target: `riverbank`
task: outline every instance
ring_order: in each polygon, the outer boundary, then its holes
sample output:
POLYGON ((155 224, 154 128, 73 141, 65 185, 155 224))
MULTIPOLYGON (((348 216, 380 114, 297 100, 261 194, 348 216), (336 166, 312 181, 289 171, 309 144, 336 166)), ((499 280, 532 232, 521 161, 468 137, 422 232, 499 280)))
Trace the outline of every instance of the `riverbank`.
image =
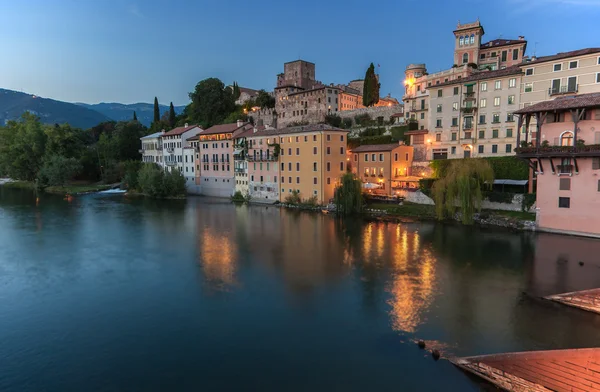
MULTIPOLYGON (((114 188, 119 185, 118 183, 114 184, 104 184, 74 183, 72 184, 68 184, 64 186, 53 186, 44 188, 42 192, 61 195, 79 195, 98 192, 114 188)), ((0 185, 8 188, 23 189, 35 190, 36 188, 34 183, 30 181, 15 181, 9 180, 4 182, 0 182, 0 185)))

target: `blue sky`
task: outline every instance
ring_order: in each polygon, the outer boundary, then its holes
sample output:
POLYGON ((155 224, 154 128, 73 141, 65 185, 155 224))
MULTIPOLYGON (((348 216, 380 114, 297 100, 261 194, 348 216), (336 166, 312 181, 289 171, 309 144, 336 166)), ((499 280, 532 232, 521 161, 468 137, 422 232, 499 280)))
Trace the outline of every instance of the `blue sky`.
POLYGON ((217 0, 212 1, 156 0, 0 0, 0 88, 7 88, 72 102, 151 102, 156 94, 162 103, 186 104, 196 82, 208 77, 217 77, 228 84, 235 80, 243 87, 272 89, 284 62, 300 58, 316 63, 317 79, 327 83, 344 83, 363 76, 370 62, 380 64, 381 94, 402 95, 403 69, 410 62, 425 62, 430 73, 452 66, 453 31, 458 20, 465 22, 481 19, 486 31, 484 39, 525 37, 529 42, 526 54, 531 55, 537 45, 537 56, 600 45, 598 22, 600 15, 600 0, 397 0, 363 1, 351 0, 257 1, 217 0))

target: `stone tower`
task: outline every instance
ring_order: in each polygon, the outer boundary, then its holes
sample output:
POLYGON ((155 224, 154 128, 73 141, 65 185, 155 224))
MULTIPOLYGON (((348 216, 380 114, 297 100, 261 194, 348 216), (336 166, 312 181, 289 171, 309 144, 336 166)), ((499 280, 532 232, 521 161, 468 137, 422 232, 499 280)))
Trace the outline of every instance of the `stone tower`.
POLYGON ((457 28, 454 32, 455 38, 454 64, 461 65, 469 63, 473 63, 477 64, 479 60, 479 54, 482 37, 484 34, 484 29, 478 19, 476 22, 463 24, 458 23, 457 28))

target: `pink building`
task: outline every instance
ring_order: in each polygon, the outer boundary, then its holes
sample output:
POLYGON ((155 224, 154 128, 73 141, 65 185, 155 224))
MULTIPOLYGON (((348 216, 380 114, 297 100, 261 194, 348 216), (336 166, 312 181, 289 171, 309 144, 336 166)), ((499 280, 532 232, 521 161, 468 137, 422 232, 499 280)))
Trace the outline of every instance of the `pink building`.
POLYGON ((600 237, 600 93, 591 93, 572 96, 566 96, 528 106, 515 112, 519 117, 519 130, 524 124, 526 131, 533 116, 536 122, 535 140, 528 140, 529 132, 524 132, 525 140, 521 143, 521 131, 517 135, 517 144, 523 146, 517 149, 517 156, 528 160, 537 177, 537 221, 539 230, 595 237, 600 237))
POLYGON ((248 143, 248 153, 247 157, 249 186, 249 193, 253 201, 259 201, 273 203, 280 200, 278 179, 279 175, 279 144, 277 136, 272 134, 264 135, 265 132, 257 131, 247 137, 248 143))
POLYGON ((235 187, 234 164, 234 146, 233 137, 239 133, 243 132, 248 129, 253 128, 251 124, 239 121, 236 123, 217 125, 203 131, 198 136, 199 141, 198 162, 200 169, 200 185, 202 194, 209 196, 224 197, 230 197, 234 192, 235 187))

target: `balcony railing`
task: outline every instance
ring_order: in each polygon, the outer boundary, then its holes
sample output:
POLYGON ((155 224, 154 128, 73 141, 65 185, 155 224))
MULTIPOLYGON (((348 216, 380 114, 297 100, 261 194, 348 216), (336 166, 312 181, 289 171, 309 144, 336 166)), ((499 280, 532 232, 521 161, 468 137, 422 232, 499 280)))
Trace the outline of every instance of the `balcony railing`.
POLYGON ((165 164, 168 166, 174 166, 178 163, 175 161, 165 161, 165 164))
POLYGON ((162 151, 163 150, 163 146, 161 145, 159 145, 155 148, 158 150, 162 151))
POLYGON ((170 154, 174 153, 174 148, 170 147, 167 147, 166 150, 166 152, 170 154))
POLYGON ((474 99, 475 97, 475 91, 468 91, 464 93, 465 99, 474 99))
POLYGON ((248 161, 255 162, 270 162, 279 160, 277 159, 279 158, 272 156, 274 155, 264 156, 266 155, 260 156, 256 155, 258 156, 249 155, 247 158, 248 161))
POLYGON ((246 160, 246 156, 243 154, 236 154, 238 155, 234 155, 234 161, 241 161, 246 160))
POLYGON ((464 106, 460 108, 462 112, 467 114, 475 112, 477 109, 477 107, 473 106, 464 106))
POLYGON ((573 165, 557 165, 557 171, 559 175, 571 175, 573 172, 573 165))
POLYGON ((596 144, 594 145, 570 146, 562 146, 558 145, 550 146, 540 146, 538 147, 534 146, 520 147, 515 150, 517 154, 526 157, 539 157, 543 156, 550 157, 588 156, 596 157, 600 157, 600 144, 596 144))
POLYGON ((140 149, 137 151, 141 154, 144 154, 145 149, 144 151, 144 149, 140 149))
POLYGON ((471 123, 466 123, 463 125, 463 129, 471 129, 473 128, 473 124, 471 123))
POLYGON ((412 111, 420 111, 427 110, 428 108, 428 104, 424 104, 426 105, 412 105, 410 109, 412 111))
POLYGON ((578 91, 578 86, 577 84, 573 86, 560 86, 557 88, 549 88, 549 95, 555 95, 573 93, 577 93, 578 91))
POLYGON ((245 173, 246 171, 246 169, 242 168, 234 168, 234 172, 237 173, 245 173))

